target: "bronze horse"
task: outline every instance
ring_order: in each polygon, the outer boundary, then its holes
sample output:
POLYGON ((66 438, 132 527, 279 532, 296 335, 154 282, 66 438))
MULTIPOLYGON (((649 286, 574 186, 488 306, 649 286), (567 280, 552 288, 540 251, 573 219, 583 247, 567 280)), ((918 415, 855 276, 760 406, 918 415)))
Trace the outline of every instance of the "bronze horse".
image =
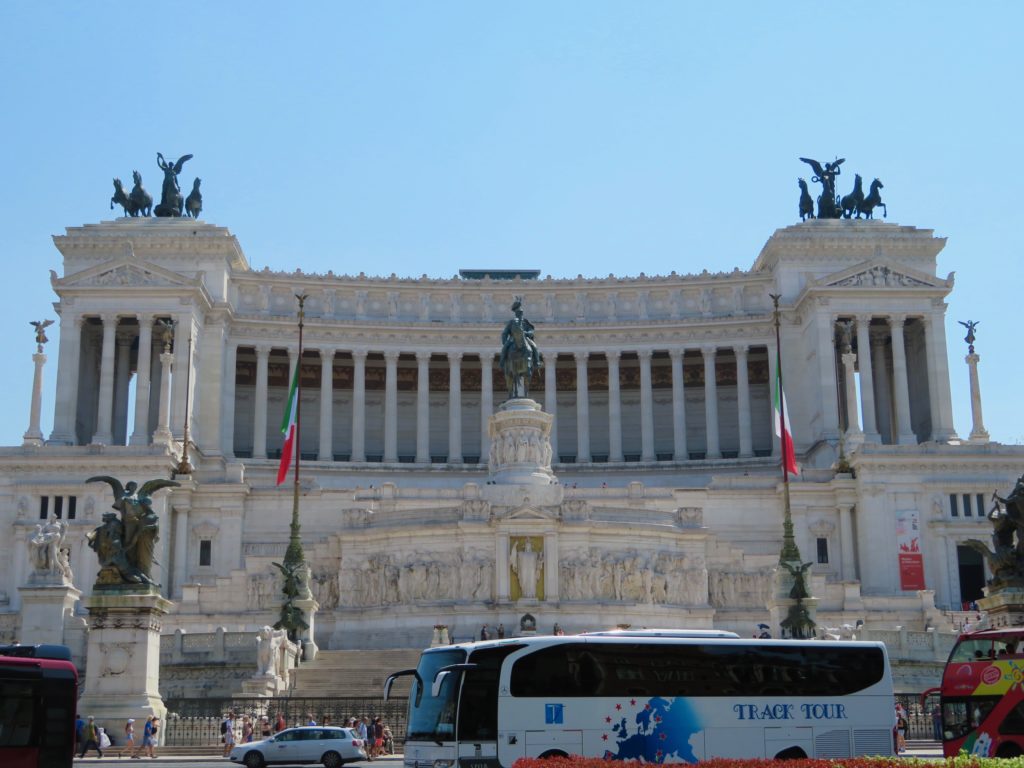
POLYGON ((873 209, 880 206, 883 210, 883 218, 887 218, 887 210, 886 206, 881 200, 879 190, 884 187, 881 181, 876 178, 871 183, 868 194, 860 204, 857 209, 857 219, 863 213, 866 219, 873 219, 873 209))
POLYGON ((851 193, 842 197, 840 203, 843 213, 844 218, 849 219, 855 212, 858 219, 860 217, 859 209, 865 198, 862 187, 862 178, 859 174, 855 174, 855 178, 854 187, 851 193))
POLYGON ((798 177, 798 185, 801 191, 799 202, 799 214, 802 222, 809 218, 815 218, 814 213, 814 202, 808 190, 807 183, 804 179, 798 177))
POLYGON ((134 207, 129 197, 125 192, 120 178, 114 178, 113 181, 115 192, 110 202, 110 207, 112 211, 116 205, 120 205, 123 209, 124 216, 135 216, 134 207))
POLYGON ((151 215, 151 211, 153 200, 151 195, 143 188, 142 183, 141 175, 137 170, 133 172, 133 179, 134 185, 130 194, 130 199, 134 208, 133 216, 141 215, 147 217, 151 215))

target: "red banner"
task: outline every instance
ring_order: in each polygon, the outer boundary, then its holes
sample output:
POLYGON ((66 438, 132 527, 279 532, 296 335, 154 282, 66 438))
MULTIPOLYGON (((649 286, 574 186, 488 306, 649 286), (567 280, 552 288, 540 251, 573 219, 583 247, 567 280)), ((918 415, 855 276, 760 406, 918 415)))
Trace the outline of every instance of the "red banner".
POLYGON ((915 510, 897 511, 896 518, 896 535, 901 589, 905 591, 913 591, 926 589, 924 573, 923 558, 920 549, 920 536, 919 513, 915 510))

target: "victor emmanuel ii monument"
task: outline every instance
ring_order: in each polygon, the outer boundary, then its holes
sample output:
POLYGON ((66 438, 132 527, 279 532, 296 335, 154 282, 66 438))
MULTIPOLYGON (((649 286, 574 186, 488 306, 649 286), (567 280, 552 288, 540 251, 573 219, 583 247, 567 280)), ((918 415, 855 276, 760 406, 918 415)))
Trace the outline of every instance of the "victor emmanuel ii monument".
MULTIPOLYGON (((364 273, 343 258, 327 274, 254 268, 229 228, 182 216, 176 180, 186 157, 161 159, 163 216, 133 215, 72 227, 53 238, 64 265, 50 276, 59 323, 50 434, 31 426, 24 443, 0 451, 0 640, 22 639, 41 570, 63 594, 45 598, 70 643, 85 646, 78 590, 90 601, 104 593, 88 577, 104 567, 176 603, 159 630, 168 666, 160 680, 165 694, 235 684, 214 664, 191 677, 176 677, 173 665, 188 655, 248 653, 249 677, 256 671, 256 637, 280 618, 282 573, 293 493, 275 483, 282 441, 280 426, 293 371, 301 380, 302 542, 317 614, 314 643, 322 650, 426 647, 434 636, 466 640, 486 625, 572 632, 620 625, 732 629, 747 637, 772 619, 784 517, 779 440, 773 427, 772 390, 779 350, 799 474, 790 478, 792 529, 802 557, 801 588, 814 598, 818 630, 858 625, 929 648, 955 611, 981 597, 992 568, 968 541, 988 536, 986 509, 993 488, 1010 488, 1024 466, 1024 448, 991 443, 979 419, 967 438, 954 428, 950 379, 970 372, 948 364, 946 303, 955 279, 936 270, 945 241, 931 230, 867 217, 876 194, 844 203, 837 184, 840 159, 814 168, 823 195, 734 270, 713 274, 682 253, 678 273, 646 275, 638 267, 623 275, 555 279, 527 269, 466 270, 451 279, 364 273), (109 487, 85 481, 95 476, 170 478, 186 449, 193 471, 145 501, 160 528, 147 568, 122 563, 94 532, 111 504, 109 487), (37 555, 28 544, 57 519, 61 544, 37 555), (298 356, 295 295, 305 299, 305 343, 298 356), (776 343, 771 295, 780 296, 780 344, 776 343), (64 567, 80 579, 64 589, 64 567)), ((32 353, 42 377, 46 358, 26 336, 26 366, 32 353)))

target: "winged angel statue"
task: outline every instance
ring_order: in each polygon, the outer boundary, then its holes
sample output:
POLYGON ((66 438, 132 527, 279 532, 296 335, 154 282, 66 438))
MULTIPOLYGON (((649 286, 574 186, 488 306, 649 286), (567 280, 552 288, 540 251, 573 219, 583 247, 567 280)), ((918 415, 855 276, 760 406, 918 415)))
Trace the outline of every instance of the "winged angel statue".
POLYGON ((179 486, 179 482, 163 479, 151 479, 140 487, 133 480, 124 485, 116 478, 109 476, 93 476, 85 482, 106 482, 112 487, 114 498, 112 508, 120 514, 105 512, 102 524, 86 536, 88 544, 97 554, 101 568, 97 576, 96 586, 111 586, 140 584, 158 586, 152 577, 152 568, 155 561, 155 549, 159 531, 159 518, 151 507, 152 494, 159 489, 179 486))
POLYGON ((177 178, 181 171, 185 162, 194 156, 190 154, 183 155, 174 164, 164 159, 162 153, 157 153, 158 166, 164 173, 161 200, 159 204, 155 207, 154 212, 157 217, 182 217, 184 208, 184 201, 177 178))

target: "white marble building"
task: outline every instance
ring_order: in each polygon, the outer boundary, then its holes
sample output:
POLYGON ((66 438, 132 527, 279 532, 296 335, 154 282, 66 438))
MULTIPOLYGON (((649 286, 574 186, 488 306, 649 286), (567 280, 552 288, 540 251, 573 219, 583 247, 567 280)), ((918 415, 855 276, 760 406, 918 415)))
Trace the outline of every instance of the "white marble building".
POLYGON ((108 486, 83 483, 101 472, 138 480, 167 475, 177 465, 188 403, 195 473, 155 500, 162 525, 159 581, 176 606, 162 630, 251 632, 275 620, 279 585, 271 562, 284 556, 293 489, 274 485, 286 386, 294 365, 302 365, 302 532, 319 606, 316 641, 322 648, 411 647, 429 644, 435 623, 462 639, 500 621, 511 631, 528 611, 546 632, 557 622, 568 632, 620 624, 728 628, 745 634, 770 617, 773 572, 781 545, 783 515, 778 441, 770 424, 776 348, 770 294, 781 294, 783 369, 801 474, 791 485, 797 544, 811 568, 820 624, 915 629, 942 626, 942 613, 980 595, 984 564, 960 543, 990 532, 982 512, 994 488, 1006 492, 1024 468, 1024 448, 990 443, 982 432, 959 439, 952 420, 949 376, 968 376, 967 367, 948 371, 945 308, 954 279, 936 276, 936 259, 945 242, 926 230, 873 221, 812 221, 775 231, 747 272, 572 279, 410 278, 254 271, 228 229, 190 220, 125 219, 73 228, 54 240, 64 259, 63 275, 51 274, 61 332, 41 372, 58 380, 52 433, 42 441, 30 425, 24 445, 0 450, 0 639, 21 637, 22 596, 30 579, 27 540, 47 515, 67 519, 75 586, 88 595, 98 565, 83 539, 110 502, 108 486), (545 486, 492 485, 488 473, 488 418, 506 397, 496 362, 500 332, 514 295, 522 295, 547 364, 530 393, 554 417, 552 466, 559 483, 545 486), (902 588, 896 525, 919 529, 925 589, 902 588), (298 360, 295 293, 308 293, 304 354, 298 360), (853 474, 835 472, 841 437, 853 474), (173 347, 165 345, 162 321, 176 322, 173 347), (852 322, 845 343, 838 323, 852 322))

